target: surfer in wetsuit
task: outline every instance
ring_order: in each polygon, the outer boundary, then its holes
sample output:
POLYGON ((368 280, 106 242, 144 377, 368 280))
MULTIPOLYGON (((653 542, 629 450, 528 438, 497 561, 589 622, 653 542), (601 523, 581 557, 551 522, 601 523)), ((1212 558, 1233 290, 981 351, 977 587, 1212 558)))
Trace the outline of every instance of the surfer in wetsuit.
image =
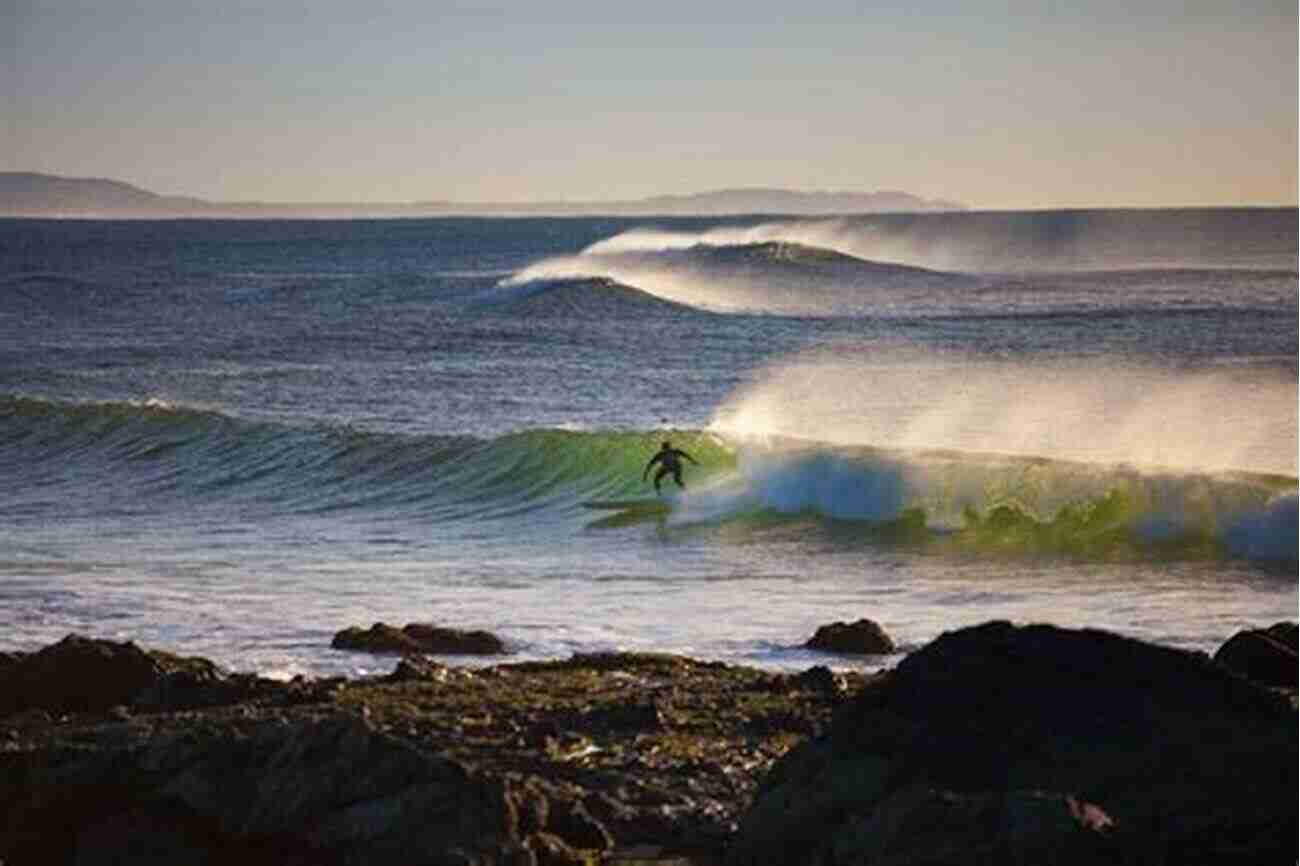
POLYGON ((643 472, 643 482, 645 481, 651 468, 657 463, 661 464, 653 479, 654 485, 657 495, 660 491, 660 485, 663 478, 670 473, 678 486, 684 490, 685 486, 682 477, 682 467, 679 458, 684 458, 695 465, 699 465, 691 456, 682 450, 673 448, 669 441, 665 441, 659 451, 650 459, 643 472))

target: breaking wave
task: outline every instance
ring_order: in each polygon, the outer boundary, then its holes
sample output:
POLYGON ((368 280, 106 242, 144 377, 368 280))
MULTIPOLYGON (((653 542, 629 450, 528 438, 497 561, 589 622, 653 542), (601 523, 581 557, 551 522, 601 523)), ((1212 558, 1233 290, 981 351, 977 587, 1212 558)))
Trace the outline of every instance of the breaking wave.
MULTIPOLYGON (((557 286, 616 284, 676 303, 714 311, 809 316, 907 317, 979 313, 1024 315, 1132 311, 1135 297, 1148 307, 1195 311, 1231 307, 1272 312, 1296 307, 1294 255, 1268 247, 1243 251, 1215 232, 1233 237, 1234 214, 1189 212, 1174 222, 1185 234, 1153 239, 1135 230, 1136 213, 1065 212, 1046 218, 1022 214, 900 215, 779 221, 715 227, 694 231, 634 228, 593 243, 576 254, 543 259, 503 279, 485 300, 546 292, 557 286), (1189 294, 1188 285, 1214 285, 1210 295, 1189 294), (1204 280, 1207 268, 1217 278, 1204 280)), ((1279 211, 1279 237, 1295 230, 1279 211)))
POLYGON ((546 315, 575 315, 633 314, 657 311, 680 311, 686 309, 685 305, 645 292, 603 276, 592 276, 577 272, 570 275, 561 273, 524 280, 505 281, 473 298, 474 306, 488 309, 497 308, 514 313, 524 311, 546 315))
POLYGON ((1098 560, 1140 558, 1240 558, 1289 568, 1295 564, 1297 539, 1296 478, 1246 473, 1142 472, 1132 468, 960 452, 895 451, 805 441, 755 442, 706 431, 580 431, 532 429, 492 438, 379 433, 328 425, 302 427, 250 421, 161 401, 78 403, 12 395, 0 397, 0 469, 23 494, 11 498, 12 516, 42 517, 43 503, 79 500, 89 515, 139 501, 160 509, 239 506, 241 514, 354 512, 378 519, 439 521, 548 519, 578 530, 593 523, 584 502, 647 496, 641 471, 666 434, 700 463, 687 474, 692 485, 663 520, 676 525, 724 526, 723 543, 767 528, 812 520, 857 543, 894 543, 979 555, 1056 555, 1098 560))
POLYGON ((496 292, 541 292, 553 286, 598 280, 631 288, 676 304, 723 312, 748 312, 802 315, 886 314, 910 309, 932 294, 975 285, 973 278, 906 265, 869 261, 829 248, 812 246, 788 239, 802 234, 780 227, 743 230, 715 230, 696 235, 642 231, 633 231, 601 241, 576 255, 543 260, 500 282, 496 292))

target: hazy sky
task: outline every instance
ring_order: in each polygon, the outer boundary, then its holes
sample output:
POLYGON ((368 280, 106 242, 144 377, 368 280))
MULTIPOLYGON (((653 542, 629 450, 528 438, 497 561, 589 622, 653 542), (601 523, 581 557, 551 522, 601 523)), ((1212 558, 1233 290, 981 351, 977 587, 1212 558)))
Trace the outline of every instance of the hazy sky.
POLYGON ((740 186, 869 191, 889 187, 989 208, 1207 204, 1294 204, 1297 199, 1297 5, 1295 0, 1095 0, 1021 3, 927 0, 889 3, 743 0, 456 2, 422 0, 0 0, 0 46, 5 126, 0 169, 118 178, 158 192, 225 200, 334 201, 612 199, 740 186))

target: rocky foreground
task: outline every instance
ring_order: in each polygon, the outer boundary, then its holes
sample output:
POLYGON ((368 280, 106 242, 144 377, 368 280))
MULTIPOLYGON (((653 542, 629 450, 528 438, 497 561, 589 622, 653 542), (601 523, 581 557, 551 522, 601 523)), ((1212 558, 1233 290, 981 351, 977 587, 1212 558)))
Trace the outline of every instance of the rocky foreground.
POLYGON ((1235 636, 1215 660, 1094 631, 991 623, 946 634, 881 675, 836 674, 823 667, 790 675, 661 655, 598 654, 557 661, 459 670, 410 655, 387 678, 276 681, 221 671, 208 661, 74 636, 34 653, 0 654, 0 863, 455 864, 717 864, 1284 863, 1297 862, 1297 743, 1294 624, 1235 636))

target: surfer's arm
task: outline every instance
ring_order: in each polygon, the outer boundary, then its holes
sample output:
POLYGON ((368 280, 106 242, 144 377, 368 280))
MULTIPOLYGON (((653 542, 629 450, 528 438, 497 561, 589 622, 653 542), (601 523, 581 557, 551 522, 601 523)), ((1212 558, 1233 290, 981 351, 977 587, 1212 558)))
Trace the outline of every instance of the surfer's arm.
POLYGON ((679 455, 695 465, 699 465, 697 461, 687 453, 683 451, 679 450, 677 452, 679 455))
POLYGON ((649 461, 643 471, 643 482, 647 477, 649 472, 656 462, 662 459, 662 454, 656 453, 649 461))

